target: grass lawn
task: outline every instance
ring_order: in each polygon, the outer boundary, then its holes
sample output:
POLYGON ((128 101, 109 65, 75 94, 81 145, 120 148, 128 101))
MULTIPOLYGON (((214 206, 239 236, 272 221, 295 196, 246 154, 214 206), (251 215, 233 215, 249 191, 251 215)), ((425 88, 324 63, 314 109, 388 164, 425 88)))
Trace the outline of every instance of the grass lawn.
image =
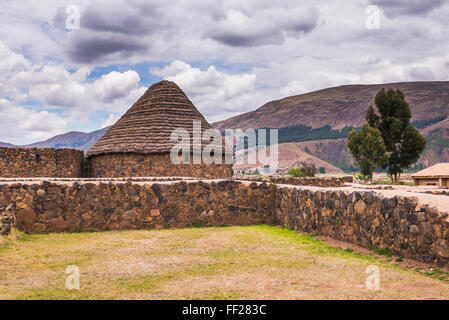
POLYGON ((246 227, 196 228, 173 230, 154 230, 36 235, 19 235, 14 239, 4 239, 0 249, 0 299, 6 299, 394 299, 449 298, 449 283, 409 270, 396 266, 391 263, 332 247, 310 236, 296 233, 287 229, 265 226, 250 226, 246 227), (370 265, 380 266, 380 291, 366 289, 366 268, 370 265), (68 265, 77 265, 80 270, 80 290, 68 290, 65 286, 67 276, 65 272, 68 265))

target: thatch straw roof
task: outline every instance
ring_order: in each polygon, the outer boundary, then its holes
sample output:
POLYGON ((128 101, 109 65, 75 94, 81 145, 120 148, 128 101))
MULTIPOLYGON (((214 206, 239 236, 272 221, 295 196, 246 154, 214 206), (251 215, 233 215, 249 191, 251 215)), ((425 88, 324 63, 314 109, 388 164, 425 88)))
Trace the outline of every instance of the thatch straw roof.
MULTIPOLYGON (((170 152, 175 143, 170 140, 170 135, 174 129, 186 129, 192 138, 193 132, 193 121, 200 121, 202 131, 213 127, 210 125, 187 97, 183 91, 173 82, 165 80, 152 85, 145 93, 86 153, 89 156, 110 153, 124 153, 129 152, 149 154, 150 153, 163 153, 170 152)), ((202 143, 202 148, 210 142, 202 143)))
POLYGON ((423 178, 427 177, 432 178, 432 177, 436 178, 441 177, 449 177, 449 163, 445 162, 447 163, 438 163, 434 165, 411 175, 412 177, 417 178, 423 178))

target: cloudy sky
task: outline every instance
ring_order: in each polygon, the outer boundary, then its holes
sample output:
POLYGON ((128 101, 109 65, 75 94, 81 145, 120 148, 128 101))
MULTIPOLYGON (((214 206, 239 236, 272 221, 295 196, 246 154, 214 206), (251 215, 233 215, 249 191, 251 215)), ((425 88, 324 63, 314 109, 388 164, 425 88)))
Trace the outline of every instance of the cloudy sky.
POLYGON ((174 80, 180 86, 211 123, 254 109, 271 100, 337 85, 383 83, 405 81, 449 80, 449 0, 319 0, 301 1, 233 0, 227 1, 197 0, 182 1, 150 0, 77 0, 63 1, 3 0, 0 15, 0 141, 21 144, 34 142, 73 130, 92 131, 114 123, 144 92, 148 86, 162 79, 174 80))

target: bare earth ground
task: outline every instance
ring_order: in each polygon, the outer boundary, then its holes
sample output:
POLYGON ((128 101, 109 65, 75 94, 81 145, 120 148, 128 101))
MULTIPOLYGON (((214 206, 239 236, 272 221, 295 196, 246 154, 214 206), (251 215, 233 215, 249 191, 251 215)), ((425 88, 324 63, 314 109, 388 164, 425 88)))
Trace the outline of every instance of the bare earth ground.
POLYGON ((439 274, 440 280, 421 273, 408 265, 400 265, 374 254, 368 256, 360 254, 354 246, 354 253, 337 248, 311 236, 295 233, 287 229, 265 226, 250 226, 246 227, 196 228, 172 230, 153 230, 37 235, 18 234, 15 239, 3 239, 3 244, 0 248, 0 298, 5 299, 449 299, 449 282, 439 274), (65 289, 66 269, 70 264, 80 267, 80 290, 65 289), (366 269, 370 264, 380 267, 380 291, 366 289, 366 269))

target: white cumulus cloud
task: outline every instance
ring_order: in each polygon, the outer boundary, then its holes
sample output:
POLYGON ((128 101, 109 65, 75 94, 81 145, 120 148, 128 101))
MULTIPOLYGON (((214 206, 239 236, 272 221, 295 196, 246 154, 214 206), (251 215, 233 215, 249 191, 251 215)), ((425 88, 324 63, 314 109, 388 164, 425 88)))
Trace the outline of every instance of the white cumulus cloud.
POLYGON ((15 53, 5 46, 1 40, 0 43, 0 74, 3 76, 7 76, 24 69, 28 67, 29 65, 28 61, 24 57, 23 55, 15 53))
POLYGON ((139 75, 134 71, 127 71, 123 73, 114 71, 100 77, 102 78, 95 81, 92 86, 93 91, 98 98, 105 102, 110 102, 120 97, 126 96, 131 90, 136 88, 140 80, 139 75))
POLYGON ((97 130, 101 125, 109 126, 138 99, 147 88, 140 87, 140 78, 137 72, 130 70, 122 72, 112 71, 94 80, 88 79, 90 71, 86 66, 73 71, 69 70, 61 64, 56 63, 48 64, 34 64, 19 54, 15 53, 9 49, 0 40, 0 56, 4 57, 4 61, 0 61, 0 70, 5 71, 0 76, 0 141, 23 144, 49 138, 57 134, 65 133, 73 128, 89 130, 97 130), (91 123, 91 116, 97 114, 107 114, 107 118, 98 119, 91 123), (9 72, 11 76, 5 76, 9 72))
POLYGON ((165 67, 160 69, 151 69, 151 73, 176 83, 186 92, 198 109, 203 112, 211 122, 217 115, 221 116, 225 113, 232 113, 241 111, 247 108, 249 104, 257 105, 258 101, 250 102, 255 99, 256 93, 256 75, 247 73, 233 74, 218 71, 214 65, 210 66, 204 71, 199 68, 193 67, 185 62, 177 60, 173 62, 165 67))

